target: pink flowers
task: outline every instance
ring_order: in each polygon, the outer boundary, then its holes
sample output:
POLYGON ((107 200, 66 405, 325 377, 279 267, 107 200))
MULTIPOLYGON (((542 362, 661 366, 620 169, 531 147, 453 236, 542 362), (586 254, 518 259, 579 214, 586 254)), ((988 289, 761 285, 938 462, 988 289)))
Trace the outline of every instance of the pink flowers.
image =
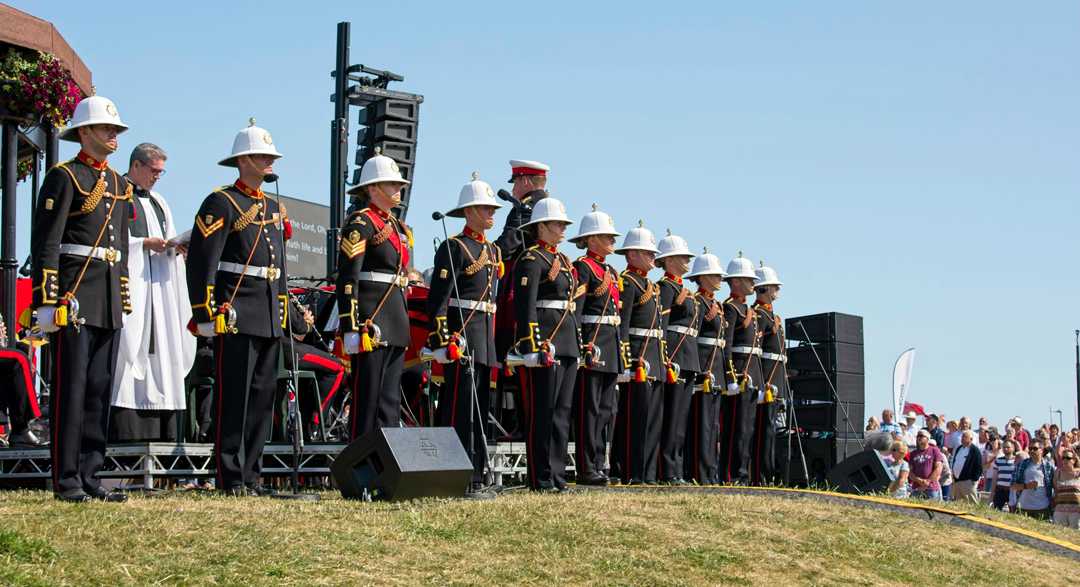
POLYGON ((27 59, 24 53, 11 49, 0 63, 0 98, 10 113, 37 122, 45 119, 58 127, 64 126, 73 114, 76 105, 83 95, 69 73, 52 54, 38 52, 35 59, 27 59))

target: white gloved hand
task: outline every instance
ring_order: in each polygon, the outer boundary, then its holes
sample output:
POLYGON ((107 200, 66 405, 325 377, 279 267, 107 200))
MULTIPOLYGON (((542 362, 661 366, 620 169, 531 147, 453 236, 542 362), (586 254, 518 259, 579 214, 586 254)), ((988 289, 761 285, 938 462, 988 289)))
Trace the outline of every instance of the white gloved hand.
POLYGON ((43 333, 50 333, 58 331, 60 327, 55 323, 55 318, 56 306, 40 306, 37 310, 38 323, 43 333))
POLYGON ((727 383, 727 391, 731 394, 738 394, 740 389, 738 384, 733 382, 727 383))
POLYGON ((632 378, 632 374, 629 370, 625 370, 618 374, 616 379, 616 383, 625 383, 630 382, 632 378))
POLYGON ((357 332, 346 332, 343 337, 343 342, 345 353, 352 355, 359 353, 360 345, 360 334, 357 332))
POLYGON ((534 353, 528 353, 523 356, 524 362, 524 366, 531 368, 541 367, 541 355, 538 351, 534 353))
POLYGON ((196 324, 197 334, 200 337, 210 338, 215 336, 218 334, 215 331, 215 326, 214 322, 205 322, 196 324))

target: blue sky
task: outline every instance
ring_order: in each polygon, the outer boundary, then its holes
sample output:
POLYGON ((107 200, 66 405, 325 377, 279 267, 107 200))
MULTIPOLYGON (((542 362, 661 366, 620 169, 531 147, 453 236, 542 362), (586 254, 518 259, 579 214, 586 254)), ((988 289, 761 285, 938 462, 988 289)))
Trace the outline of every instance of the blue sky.
MULTIPOLYGON (((788 316, 837 310, 865 316, 868 414, 890 403, 892 363, 907 346, 918 348, 911 399, 947 414, 1046 421, 1052 405, 1075 423, 1074 329, 1080 327, 1076 266, 1080 138, 1079 5, 1070 2, 816 3, 728 6, 723 3, 549 3, 518 8, 503 3, 311 2, 298 11, 294 2, 169 3, 114 2, 90 11, 84 2, 15 2, 11 4, 53 22, 91 68, 99 93, 114 99, 131 130, 122 137, 120 169, 130 148, 142 140, 158 143, 169 152, 168 173, 159 184, 178 217, 190 218, 209 189, 233 178, 216 164, 251 115, 272 132, 285 157, 278 165, 283 192, 314 201, 328 202, 328 127, 336 22, 353 21, 352 60, 405 74, 403 89, 424 94, 411 222, 416 228, 420 266, 431 263, 432 210, 449 208, 472 171, 501 188, 510 158, 538 159, 553 166, 550 188, 578 218, 596 201, 625 229, 641 218, 660 235, 666 227, 727 259, 740 250, 777 268, 786 285, 777 310, 788 316)), ((26 251, 29 233, 23 226, 19 243, 26 251)))

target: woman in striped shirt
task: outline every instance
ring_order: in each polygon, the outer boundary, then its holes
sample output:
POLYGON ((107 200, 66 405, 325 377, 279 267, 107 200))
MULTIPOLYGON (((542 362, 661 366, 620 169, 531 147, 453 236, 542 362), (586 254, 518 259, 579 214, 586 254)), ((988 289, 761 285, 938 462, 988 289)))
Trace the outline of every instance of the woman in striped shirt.
POLYGON ((1011 482, 1015 465, 1015 455, 1018 445, 1015 440, 1005 439, 1002 443, 1002 453, 994 461, 994 468, 992 490, 992 504, 995 509, 1002 510, 1009 501, 1011 482))

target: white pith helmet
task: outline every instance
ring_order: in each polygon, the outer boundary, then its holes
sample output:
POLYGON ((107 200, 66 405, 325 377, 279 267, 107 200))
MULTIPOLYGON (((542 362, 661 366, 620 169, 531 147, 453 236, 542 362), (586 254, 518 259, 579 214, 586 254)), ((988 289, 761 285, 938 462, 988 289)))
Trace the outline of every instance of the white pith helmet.
POLYGON ((237 159, 241 156, 250 155, 268 155, 279 159, 283 155, 276 150, 269 132, 261 127, 255 126, 255 118, 250 118, 249 126, 239 131, 235 136, 231 154, 227 157, 219 161, 219 165, 230 167, 238 167, 237 159))
POLYGON ((574 223, 568 218, 564 204, 559 200, 551 197, 547 197, 542 199, 534 205, 530 222, 523 224, 522 227, 530 226, 544 222, 561 222, 567 225, 574 223))
POLYGON ((361 168, 360 181, 346 193, 353 194, 362 192, 362 188, 367 185, 384 182, 393 182, 408 185, 409 181, 404 179, 396 162, 391 158, 381 154, 381 149, 376 148, 376 154, 365 162, 361 168))
POLYGON ((619 254, 632 250, 641 250, 655 253, 659 252, 656 246, 656 240, 652 232, 644 227, 643 221, 639 220, 638 226, 630 229, 625 236, 621 246, 614 251, 619 254))
POLYGON ((693 264, 691 272, 683 277, 690 278, 711 275, 718 276, 723 279, 726 275, 721 262, 717 256, 708 252, 707 248, 703 248, 703 253, 695 258, 693 264))
POLYGON ((760 261, 760 266, 756 271, 756 278, 755 287, 770 286, 768 285, 782 286, 783 284, 779 279, 777 272, 772 268, 764 265, 764 261, 760 261))
POLYGON ((490 206, 496 208, 502 207, 495 198, 493 189, 489 184, 479 179, 479 173, 473 171, 471 181, 464 185, 461 190, 459 195, 458 206, 446 213, 447 216, 454 217, 464 217, 464 210, 469 207, 476 206, 490 206))
POLYGON ((68 126, 59 133, 59 139, 74 142, 79 142, 78 134, 76 129, 86 126, 104 124, 118 127, 118 134, 126 131, 129 127, 121 121, 114 103, 110 100, 102 96, 93 95, 83 98, 77 105, 68 126))
POLYGON ((590 236, 599 235, 609 235, 615 237, 622 236, 622 234, 616 231, 612 217, 606 213, 599 210, 597 205, 593 203, 592 212, 585 215, 581 221, 578 234, 572 238, 568 239, 571 243, 577 243, 586 239, 590 236))
POLYGON ((752 261, 742 256, 742 251, 739 251, 737 257, 729 262, 727 266, 727 275, 724 279, 729 280, 735 278, 749 278, 752 280, 757 280, 752 261))
POLYGON ((679 236, 675 235, 674 236, 668 228, 666 237, 661 239, 658 246, 659 252, 656 257, 657 261, 668 257, 681 256, 693 257, 694 256, 690 251, 686 240, 679 236))

